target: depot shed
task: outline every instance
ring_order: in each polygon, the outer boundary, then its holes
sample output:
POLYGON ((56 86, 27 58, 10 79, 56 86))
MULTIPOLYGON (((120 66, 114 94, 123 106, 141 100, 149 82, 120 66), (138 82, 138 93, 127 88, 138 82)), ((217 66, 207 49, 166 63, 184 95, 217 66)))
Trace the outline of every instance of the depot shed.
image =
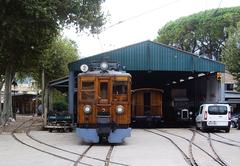
POLYGON ((69 64, 68 90, 69 108, 70 113, 74 113, 76 108, 76 91, 77 87, 76 80, 77 76, 80 71, 80 66, 83 64, 90 64, 91 62, 102 61, 114 61, 125 67, 126 72, 129 72, 132 76, 132 89, 143 88, 156 88, 164 90, 163 102, 165 103, 165 109, 167 112, 167 107, 171 102, 172 98, 179 96, 187 97, 192 101, 194 101, 196 108, 203 102, 215 102, 224 101, 224 77, 225 65, 221 63, 184 51, 162 44, 157 43, 150 41, 146 41, 131 45, 121 48, 78 60, 69 64), (221 73, 221 78, 216 79, 216 73, 221 73))

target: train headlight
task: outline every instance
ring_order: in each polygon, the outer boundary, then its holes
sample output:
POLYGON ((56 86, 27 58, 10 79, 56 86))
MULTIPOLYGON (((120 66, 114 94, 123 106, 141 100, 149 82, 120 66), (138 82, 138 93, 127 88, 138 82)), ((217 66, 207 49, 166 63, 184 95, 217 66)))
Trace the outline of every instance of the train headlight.
POLYGON ((192 115, 193 114, 190 110, 189 114, 192 115))
POLYGON ((122 105, 118 105, 116 108, 116 113, 119 114, 123 114, 124 112, 124 107, 122 105))
POLYGON ((108 68, 108 63, 106 62, 102 62, 100 65, 101 70, 106 71, 108 68))
POLYGON ((89 69, 88 65, 84 64, 83 63, 80 67, 81 71, 84 72, 84 73, 88 71, 89 69))
POLYGON ((85 105, 83 108, 84 113, 86 114, 90 114, 92 111, 92 109, 90 105, 85 105))
POLYGON ((182 113, 178 112, 177 111, 177 115, 180 115, 182 113))

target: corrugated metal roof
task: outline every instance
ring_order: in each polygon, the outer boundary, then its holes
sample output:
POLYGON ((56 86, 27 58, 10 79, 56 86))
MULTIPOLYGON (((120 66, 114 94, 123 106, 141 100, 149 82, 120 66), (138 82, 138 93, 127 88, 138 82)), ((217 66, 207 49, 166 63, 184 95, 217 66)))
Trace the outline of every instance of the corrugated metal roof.
POLYGON ((108 60, 115 61, 126 67, 126 71, 146 71, 144 70, 151 71, 175 71, 210 72, 225 72, 225 65, 219 62, 204 58, 188 52, 184 51, 162 44, 157 43, 150 41, 146 41, 139 43, 107 52, 99 54, 76 61, 69 64, 69 69, 73 71, 80 71, 80 64, 87 64, 96 61, 108 60))

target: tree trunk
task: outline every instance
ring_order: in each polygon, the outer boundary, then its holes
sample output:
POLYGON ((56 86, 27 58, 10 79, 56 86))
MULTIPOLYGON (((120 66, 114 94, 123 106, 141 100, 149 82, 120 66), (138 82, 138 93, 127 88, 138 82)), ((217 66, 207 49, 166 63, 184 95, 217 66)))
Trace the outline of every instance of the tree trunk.
POLYGON ((8 117, 13 117, 12 106, 12 97, 11 92, 12 84, 13 72, 13 68, 10 66, 9 65, 6 69, 5 74, 5 82, 4 97, 4 101, 3 110, 1 116, 1 125, 5 125, 7 121, 10 118, 8 117))
MULTIPOLYGON (((2 96, 2 92, 1 91, 4 83, 4 79, 1 78, 0 83, 0 116, 1 118, 2 108, 1 102, 2 96)), ((1 121, 0 123, 1 125, 1 121)))

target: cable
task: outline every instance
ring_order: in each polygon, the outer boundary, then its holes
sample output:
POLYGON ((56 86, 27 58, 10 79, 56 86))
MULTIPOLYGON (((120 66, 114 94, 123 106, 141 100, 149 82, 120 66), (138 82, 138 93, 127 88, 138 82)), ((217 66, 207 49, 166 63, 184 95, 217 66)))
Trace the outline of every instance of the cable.
POLYGON ((120 21, 116 23, 111 25, 103 30, 104 31, 105 31, 115 26, 126 22, 137 18, 142 16, 153 12, 163 8, 172 4, 176 3, 176 2, 181 0, 177 0, 173 1, 169 3, 162 5, 158 7, 144 12, 134 16, 132 16, 126 19, 122 20, 120 20, 120 21))
POLYGON ((101 51, 104 51, 104 48, 100 38, 98 34, 97 33, 97 37, 100 47, 101 47, 101 51))

